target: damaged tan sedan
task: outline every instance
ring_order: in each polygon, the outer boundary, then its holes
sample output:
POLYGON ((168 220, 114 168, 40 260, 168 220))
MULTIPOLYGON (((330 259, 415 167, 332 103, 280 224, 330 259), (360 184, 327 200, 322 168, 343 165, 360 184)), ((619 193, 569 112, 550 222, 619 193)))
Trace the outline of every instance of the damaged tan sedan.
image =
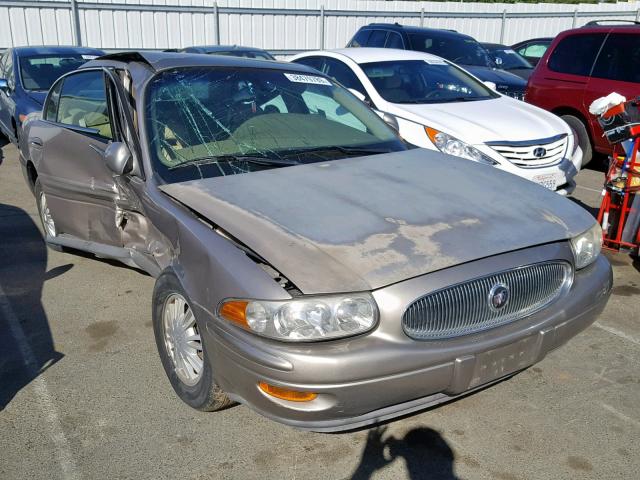
POLYGON ((152 311, 155 336, 164 368, 178 396, 197 410, 218 410, 236 400, 277 421, 311 430, 334 431, 354 428, 422 409, 497 382, 529 367, 593 322, 605 305, 612 285, 610 265, 600 253, 601 234, 593 218, 574 204, 530 182, 483 165, 421 149, 409 149, 375 112, 331 79, 305 66, 239 58, 162 53, 123 53, 102 57, 61 78, 50 90, 42 115, 28 118, 21 146, 24 174, 35 195, 48 245, 85 251, 137 267, 156 277, 152 311))

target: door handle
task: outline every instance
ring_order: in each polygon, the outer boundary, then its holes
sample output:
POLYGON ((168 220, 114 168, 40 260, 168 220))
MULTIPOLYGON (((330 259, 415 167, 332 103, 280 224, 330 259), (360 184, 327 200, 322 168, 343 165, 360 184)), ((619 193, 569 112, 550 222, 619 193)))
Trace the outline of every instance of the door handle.
POLYGON ((41 140, 39 139, 34 139, 29 142, 31 146, 39 148, 42 148, 43 144, 41 140))

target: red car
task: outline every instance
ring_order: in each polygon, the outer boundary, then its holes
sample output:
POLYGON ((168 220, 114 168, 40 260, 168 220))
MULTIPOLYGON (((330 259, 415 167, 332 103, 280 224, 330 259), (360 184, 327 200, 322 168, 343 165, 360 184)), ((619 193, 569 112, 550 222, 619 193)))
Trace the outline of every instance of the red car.
POLYGON ((630 99, 640 95, 640 25, 634 22, 630 25, 604 25, 594 22, 584 27, 570 30, 560 33, 547 50, 529 79, 525 97, 525 101, 550 111, 562 117, 575 131, 584 154, 583 159, 583 167, 591 160, 594 150, 604 154, 611 154, 611 147, 603 136, 603 132, 594 116, 589 114, 588 109, 593 100, 615 91, 630 99))

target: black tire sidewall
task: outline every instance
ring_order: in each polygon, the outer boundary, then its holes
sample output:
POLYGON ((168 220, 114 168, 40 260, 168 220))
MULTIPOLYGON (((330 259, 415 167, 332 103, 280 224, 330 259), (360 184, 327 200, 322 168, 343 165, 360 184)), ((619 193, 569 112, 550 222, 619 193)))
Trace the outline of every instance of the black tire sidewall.
POLYGON ((562 115, 561 118, 576 132, 578 144, 580 146, 583 152, 583 156, 582 167, 585 167, 593 158, 593 149, 587 127, 581 119, 573 115, 562 115))
POLYGON ((192 386, 187 385, 180 380, 175 371, 174 365, 167 351, 164 339, 164 330, 162 314, 166 299, 174 292, 183 296, 194 314, 202 337, 204 326, 198 323, 197 315, 188 296, 182 287, 177 277, 171 272, 164 272, 158 277, 154 288, 152 304, 152 321, 156 343, 164 370, 174 390, 181 400, 196 409, 205 409, 210 403, 210 394, 215 387, 204 340, 202 340, 203 350, 203 370, 202 375, 198 383, 192 386))

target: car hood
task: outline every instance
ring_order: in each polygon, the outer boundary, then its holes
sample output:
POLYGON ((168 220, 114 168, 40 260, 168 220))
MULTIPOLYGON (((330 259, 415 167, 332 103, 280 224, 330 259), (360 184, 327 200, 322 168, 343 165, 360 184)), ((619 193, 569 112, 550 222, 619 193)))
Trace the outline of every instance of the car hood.
POLYGON ((41 108, 43 105, 47 95, 47 91, 25 91, 27 97, 37 103, 41 108))
POLYGON ((508 87, 509 90, 520 91, 524 90, 526 88, 527 82, 518 76, 503 70, 486 67, 464 65, 463 68, 481 80, 494 82, 499 89, 502 86, 508 87))
POLYGON ((423 149, 340 160, 162 185, 160 189, 225 230, 272 264, 305 294, 372 290, 413 277, 481 258, 536 245, 567 239, 590 228, 595 219, 575 204, 533 183, 493 168, 423 149))
POLYGON ((476 101, 432 104, 389 104, 389 113, 441 130, 466 142, 477 145, 494 141, 525 141, 549 138, 563 133, 570 134, 570 129, 562 119, 533 105, 507 97, 476 101))

